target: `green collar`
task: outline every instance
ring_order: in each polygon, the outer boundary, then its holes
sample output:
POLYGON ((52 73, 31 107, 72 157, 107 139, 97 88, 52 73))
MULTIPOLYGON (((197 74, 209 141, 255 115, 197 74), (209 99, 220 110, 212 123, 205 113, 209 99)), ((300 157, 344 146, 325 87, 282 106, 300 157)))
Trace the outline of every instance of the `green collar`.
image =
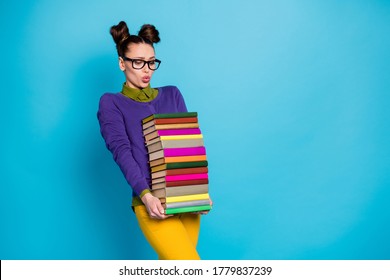
POLYGON ((157 94, 158 94, 158 90, 150 87, 150 83, 146 88, 141 89, 131 88, 124 83, 122 89, 121 93, 127 97, 139 102, 149 102, 156 98, 157 94))

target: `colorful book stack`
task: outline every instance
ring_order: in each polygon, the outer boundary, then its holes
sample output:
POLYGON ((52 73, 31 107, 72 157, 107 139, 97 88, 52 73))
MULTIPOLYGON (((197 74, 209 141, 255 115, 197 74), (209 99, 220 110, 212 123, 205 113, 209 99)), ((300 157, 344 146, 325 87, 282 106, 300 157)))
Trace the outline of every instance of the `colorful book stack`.
POLYGON ((204 145, 203 136, 200 130, 198 120, 198 116, 196 112, 187 112, 185 113, 159 114, 151 115, 142 120, 143 132, 149 157, 152 183, 151 187, 153 195, 159 198, 165 210, 166 214, 174 214, 188 212, 206 211, 211 209, 209 197, 208 180, 208 164, 204 145))

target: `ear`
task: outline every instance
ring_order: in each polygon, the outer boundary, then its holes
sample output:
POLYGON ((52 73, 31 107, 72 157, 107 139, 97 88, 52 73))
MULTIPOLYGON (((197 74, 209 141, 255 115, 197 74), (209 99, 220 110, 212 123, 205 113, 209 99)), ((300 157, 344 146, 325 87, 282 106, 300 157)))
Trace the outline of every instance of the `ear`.
POLYGON ((119 57, 119 67, 121 71, 125 71, 126 67, 125 69, 125 63, 122 57, 119 57))

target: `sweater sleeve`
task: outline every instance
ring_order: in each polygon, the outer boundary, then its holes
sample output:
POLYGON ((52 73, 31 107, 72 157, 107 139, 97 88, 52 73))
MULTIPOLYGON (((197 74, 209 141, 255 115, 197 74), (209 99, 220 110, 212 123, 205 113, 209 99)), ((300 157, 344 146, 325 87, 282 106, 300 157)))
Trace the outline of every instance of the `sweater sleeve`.
POLYGON ((174 87, 174 90, 177 107, 178 112, 186 112, 188 111, 183 97, 180 91, 177 87, 174 87))
POLYGON ((118 165, 124 175, 127 182, 133 189, 135 193, 139 196, 150 188, 149 187, 145 177, 142 173, 140 168, 133 156, 131 144, 127 135, 124 122, 123 115, 109 95, 103 95, 99 103, 99 107, 97 115, 100 126, 100 131, 105 141, 107 149, 108 148, 112 154, 115 161, 118 165))

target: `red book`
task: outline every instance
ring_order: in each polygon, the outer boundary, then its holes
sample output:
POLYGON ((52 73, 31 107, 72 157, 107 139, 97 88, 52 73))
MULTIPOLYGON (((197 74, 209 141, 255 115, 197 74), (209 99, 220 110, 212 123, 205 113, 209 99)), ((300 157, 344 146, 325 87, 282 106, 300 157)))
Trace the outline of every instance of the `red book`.
POLYGON ((192 174, 174 175, 169 175, 165 177, 166 182, 177 181, 193 180, 204 179, 208 179, 208 174, 206 173, 202 173, 198 174, 192 174))
POLYGON ((206 167, 201 167, 183 168, 179 168, 164 170, 154 172, 153 171, 151 175, 152 179, 154 179, 167 176, 168 175, 172 175, 191 174, 204 173, 208 173, 208 167, 204 166, 206 167))
POLYGON ((188 123, 196 123, 198 122, 198 118, 196 117, 185 117, 181 118, 173 118, 155 119, 151 120, 143 124, 143 129, 145 129, 153 125, 166 124, 188 123))
POLYGON ((208 179, 198 179, 194 180, 190 180, 176 181, 166 182, 166 186, 169 187, 181 186, 188 185, 192 185, 207 184, 209 183, 208 179))

